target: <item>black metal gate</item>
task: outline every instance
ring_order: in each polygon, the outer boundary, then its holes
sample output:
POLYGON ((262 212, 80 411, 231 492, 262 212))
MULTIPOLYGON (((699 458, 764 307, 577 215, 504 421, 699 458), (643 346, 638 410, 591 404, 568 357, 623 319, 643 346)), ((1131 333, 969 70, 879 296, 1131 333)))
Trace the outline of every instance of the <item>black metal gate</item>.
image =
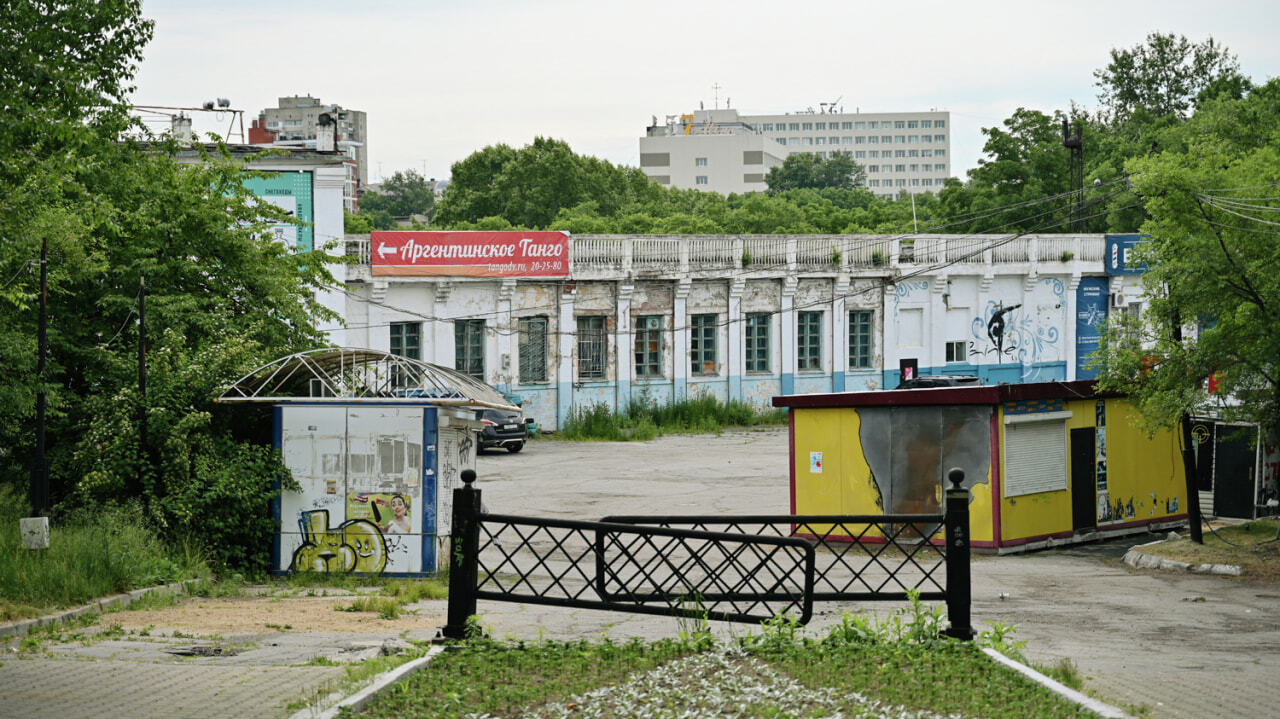
POLYGON ((445 637, 462 638, 479 599, 757 623, 790 612, 803 624, 811 620, 814 601, 855 601, 906 600, 912 590, 923 600, 946 600, 951 636, 971 639, 968 516, 969 491, 962 489, 963 473, 952 469, 953 488, 947 490, 946 515, 897 515, 616 516, 593 522, 482 513, 479 490, 473 489, 474 471, 463 471, 464 487, 454 492, 449 611, 445 637))

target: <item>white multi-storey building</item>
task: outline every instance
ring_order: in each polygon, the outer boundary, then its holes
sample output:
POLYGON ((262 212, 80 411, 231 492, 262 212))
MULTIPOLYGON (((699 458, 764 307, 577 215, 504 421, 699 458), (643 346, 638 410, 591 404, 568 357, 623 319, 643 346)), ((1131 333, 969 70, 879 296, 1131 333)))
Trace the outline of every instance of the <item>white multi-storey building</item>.
POLYGON ((724 194, 767 190, 765 175, 792 154, 810 152, 825 158, 836 152, 848 152, 866 171, 866 187, 879 196, 893 197, 903 191, 913 193, 937 191, 950 175, 950 117, 946 111, 887 113, 804 112, 745 116, 730 107, 669 116, 664 124, 654 121, 640 140, 640 167, 655 182, 676 187, 715 191, 724 194))

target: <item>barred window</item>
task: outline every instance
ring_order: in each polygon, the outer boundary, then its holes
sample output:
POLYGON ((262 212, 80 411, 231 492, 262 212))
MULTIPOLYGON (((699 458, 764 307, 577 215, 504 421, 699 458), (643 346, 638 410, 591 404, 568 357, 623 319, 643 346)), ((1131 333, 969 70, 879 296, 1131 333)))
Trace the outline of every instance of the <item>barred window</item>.
POLYGON ((410 322, 408 323, 391 323, 390 328, 390 354, 417 360, 421 360, 421 322, 410 322))
POLYGON ((705 375, 717 374, 717 314, 699 314, 691 316, 690 342, 691 354, 691 373, 705 375))
POLYGON ((583 316, 577 318, 578 370, 579 380, 594 379, 602 379, 606 377, 607 338, 606 331, 606 318, 602 316, 583 316))
POLYGON ((798 313, 797 342, 797 369, 802 370, 821 370, 822 311, 803 311, 798 313))
POLYGON ((485 321, 481 319, 455 320, 455 369, 482 382, 484 381, 484 345, 485 321))
POLYGON ((525 383, 547 382, 547 329, 548 321, 546 317, 527 317, 518 319, 518 342, 519 382, 525 383))
POLYGON ((662 377, 662 316, 638 316, 635 322, 635 373, 637 377, 662 377))
POLYGON ((745 353, 747 372, 770 372, 770 313, 748 313, 746 318, 745 337, 746 344, 745 353))
POLYGON ((849 369, 866 369, 872 367, 873 345, 873 330, 874 312, 869 310, 855 310, 849 312, 849 369))

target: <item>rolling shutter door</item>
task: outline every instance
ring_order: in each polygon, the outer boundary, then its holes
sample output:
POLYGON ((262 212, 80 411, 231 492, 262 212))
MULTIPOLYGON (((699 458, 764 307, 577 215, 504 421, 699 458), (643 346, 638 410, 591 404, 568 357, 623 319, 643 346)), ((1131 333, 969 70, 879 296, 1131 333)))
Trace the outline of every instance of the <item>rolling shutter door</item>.
POLYGON ((1066 450, 1066 429, 1064 421, 1039 421, 1005 425, 1005 496, 1017 496, 1050 491, 1064 491, 1068 489, 1066 450))

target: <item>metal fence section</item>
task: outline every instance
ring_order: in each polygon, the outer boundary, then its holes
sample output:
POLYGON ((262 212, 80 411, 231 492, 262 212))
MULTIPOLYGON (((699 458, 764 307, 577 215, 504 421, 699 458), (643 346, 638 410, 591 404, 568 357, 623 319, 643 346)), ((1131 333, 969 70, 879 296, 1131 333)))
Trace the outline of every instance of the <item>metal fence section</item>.
POLYGON ((480 599, 735 621, 762 622, 782 613, 792 613, 804 624, 811 618, 813 601, 855 601, 904 600, 915 591, 923 600, 946 600, 950 636, 971 640, 968 517, 969 492, 962 488, 963 471, 949 472, 953 487, 947 489, 945 515, 899 515, 620 516, 592 522, 482 513, 479 490, 473 489, 474 471, 463 471, 464 488, 455 490, 448 618, 444 636, 461 639, 480 599))

